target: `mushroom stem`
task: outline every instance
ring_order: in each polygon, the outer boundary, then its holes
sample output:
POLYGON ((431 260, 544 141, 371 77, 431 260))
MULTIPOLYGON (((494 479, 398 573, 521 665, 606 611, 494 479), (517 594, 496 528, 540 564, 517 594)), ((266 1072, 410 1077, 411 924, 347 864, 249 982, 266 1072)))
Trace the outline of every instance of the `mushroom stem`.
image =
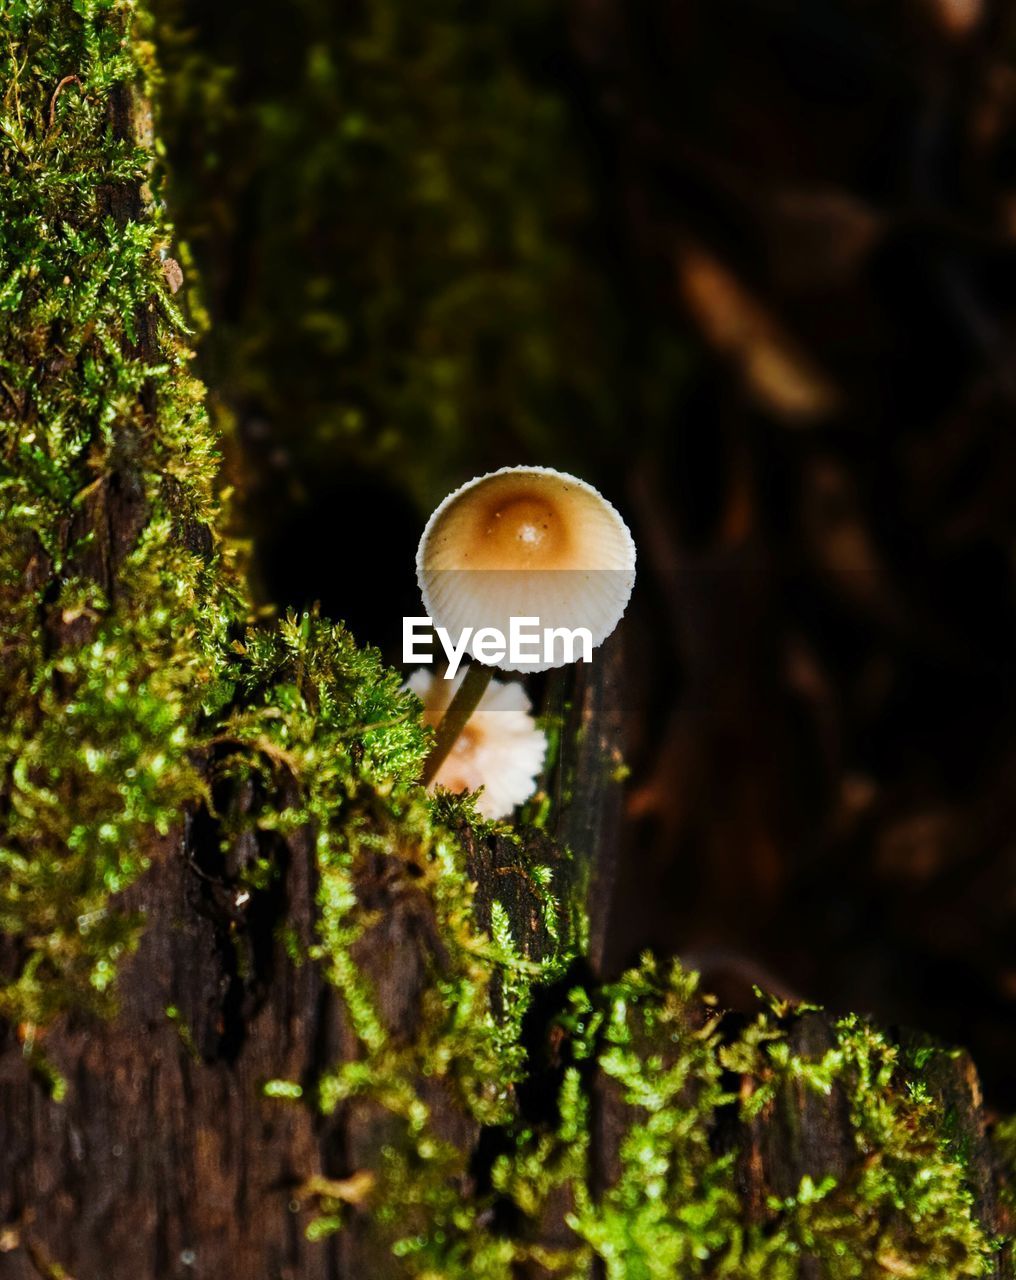
POLYGON ((424 765, 422 781, 425 786, 432 781, 477 707, 493 676, 494 668, 473 661, 467 668, 461 684, 453 697, 436 729, 434 743, 424 765))

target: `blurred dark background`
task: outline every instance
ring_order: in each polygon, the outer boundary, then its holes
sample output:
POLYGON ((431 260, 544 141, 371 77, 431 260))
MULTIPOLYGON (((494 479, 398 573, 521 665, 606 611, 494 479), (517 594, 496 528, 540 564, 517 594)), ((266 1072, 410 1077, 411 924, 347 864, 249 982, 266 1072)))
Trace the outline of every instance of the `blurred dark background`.
POLYGON ((162 0, 163 124, 186 275, 200 281, 203 368, 227 437, 238 533, 251 536, 254 583, 266 605, 320 605, 397 662, 401 614, 417 610, 412 556, 426 513, 450 488, 491 467, 528 461, 567 468, 601 486, 630 519, 640 550, 640 578, 626 626, 630 779, 622 868, 610 933, 610 964, 620 967, 646 945, 682 954, 731 1005, 749 1002, 752 983, 929 1030, 971 1048, 996 1106, 1016 1105, 1016 598, 1013 591, 1016 470, 1016 6, 977 0, 645 0, 494 0, 480 7, 450 0, 295 0, 283 13, 261 0, 162 0))

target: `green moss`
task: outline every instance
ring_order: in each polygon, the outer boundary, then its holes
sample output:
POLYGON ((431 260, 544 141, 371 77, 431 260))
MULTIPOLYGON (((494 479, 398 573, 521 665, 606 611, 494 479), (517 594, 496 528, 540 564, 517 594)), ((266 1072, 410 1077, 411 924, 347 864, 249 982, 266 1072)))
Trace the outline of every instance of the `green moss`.
POLYGON ((5 812, 0 844, 0 928, 19 945, 18 975, 0 993, 0 1013, 26 1023, 42 1023, 71 1004, 103 1005, 109 999, 118 960, 135 942, 137 923, 110 905, 144 869, 152 831, 167 833, 185 801, 201 793, 190 738, 203 684, 212 677, 233 587, 219 563, 186 550, 174 531, 213 520, 216 449, 202 406, 202 388, 188 374, 182 322, 167 290, 160 264, 170 234, 151 200, 141 217, 138 193, 152 181, 150 152, 111 127, 110 97, 144 91, 148 50, 128 37, 131 8, 104 0, 50 5, 6 0, 3 11, 0 225, 0 529, 0 767, 5 812), (123 504, 136 511, 141 533, 123 550, 104 541, 106 512, 123 504))
POLYGON ((522 1211, 537 1218, 547 1198, 568 1186, 573 1206, 569 1222, 584 1244, 563 1267, 566 1274, 589 1275, 592 1256, 600 1258, 610 1280, 667 1280, 676 1275, 792 1280, 808 1257, 829 1280, 852 1280, 878 1273, 934 1279, 989 1273, 998 1247, 976 1218, 962 1147, 948 1138, 942 1106, 900 1060, 900 1052, 884 1035, 855 1016, 836 1024, 834 1047, 815 1059, 795 1055, 788 1037, 795 1021, 808 1011, 767 1012, 731 1042, 724 1039, 697 992, 697 978, 675 966, 667 972, 649 959, 598 996, 576 990, 562 1025, 573 1039, 576 1065, 565 1074, 556 1142, 542 1135, 499 1163, 497 1183, 522 1211), (733 1107, 751 1124, 788 1080, 823 1097, 835 1089, 847 1099, 855 1153, 844 1179, 803 1177, 795 1194, 769 1203, 765 1221, 748 1225, 732 1155, 715 1152, 712 1139, 733 1107), (597 1201, 588 1190, 589 1105, 580 1082, 581 1064, 593 1060, 621 1097, 629 1121, 619 1151, 620 1175, 597 1201), (742 1076, 738 1096, 727 1091, 730 1070, 742 1076))
POLYGON ((942 1109, 903 1068, 887 1038, 856 1018, 839 1022, 834 1047, 813 1060, 792 1053, 788 1036, 801 1012, 766 1013, 730 1043, 698 994, 696 977, 675 967, 665 972, 649 960, 598 994, 576 987, 558 1024, 567 1039, 556 1127, 532 1127, 517 1117, 501 1130, 506 1148, 492 1166, 490 1195, 464 1204, 453 1190, 460 1171, 448 1150, 432 1149, 430 1170, 390 1150, 378 1224, 391 1230, 391 1245, 410 1275, 507 1280, 522 1263, 538 1262, 550 1275, 592 1277, 596 1258, 611 1280, 670 1280, 674 1275, 790 1280, 799 1276, 805 1258, 832 1280, 887 1274, 935 1279, 988 1273, 998 1247, 976 1219, 962 1152, 945 1137, 942 1109), (823 1097, 835 1089, 847 1098, 855 1156, 844 1179, 802 1177, 795 1194, 769 1202, 762 1221, 747 1220, 733 1154, 716 1153, 714 1136, 734 1109, 750 1124, 788 1079, 823 1097), (619 1176, 598 1199, 591 1191, 589 1070, 596 1065, 629 1121, 619 1143, 619 1176), (547 1213, 563 1211, 574 1241, 554 1248, 532 1244, 547 1213), (477 1229, 504 1200, 513 1204, 511 1239, 477 1229), (732 1068, 743 1077, 738 1096, 728 1091, 732 1068), (398 1237, 409 1221, 418 1230, 398 1237))
MULTIPOLYGON (((480 1205, 463 1201, 456 1189, 466 1177, 470 1155, 441 1139, 433 1129, 423 1080, 440 1087, 441 1102, 477 1125, 509 1125, 514 1121, 514 1091, 526 1068, 519 1030, 535 983, 557 977, 569 953, 566 937, 561 952, 540 963, 530 960, 513 937, 506 910, 494 901, 490 934, 478 930, 462 843, 451 827, 470 806, 447 798, 435 806, 415 782, 430 736, 420 725, 418 704, 370 650, 358 650, 345 632, 311 615, 287 618, 276 631, 254 633, 235 652, 221 686, 233 705, 223 713, 220 737, 237 749, 225 767, 247 778, 260 771, 265 795, 283 795, 277 774, 283 769, 294 784, 298 802, 285 808, 265 807, 249 820, 262 829, 290 831, 309 827, 314 835, 318 876, 318 937, 307 958, 319 964, 338 994, 358 1050, 316 1082, 312 1095, 323 1112, 358 1106, 384 1114, 384 1144, 378 1147, 375 1229, 385 1234, 395 1254, 407 1258, 439 1253, 449 1259, 480 1236, 480 1205), (375 988, 356 957, 358 944, 377 923, 377 907, 364 904, 358 886, 373 857, 383 860, 392 903, 410 893, 440 939, 428 960, 418 1028, 410 1040, 389 1031, 375 988), (500 999, 490 999, 496 977, 500 999)), ((342 1206, 326 1207, 313 1219, 314 1239, 342 1224, 342 1206)), ((306 1094, 295 1082, 271 1081, 265 1088, 271 1097, 294 1098, 306 1094)))
MULTIPOLYGON (((696 976, 649 960, 599 993, 576 987, 557 1023, 566 1038, 556 1126, 535 1128, 509 1109, 497 1119, 505 1148, 492 1165, 489 1192, 465 1202, 456 1191, 464 1172, 457 1151, 428 1137, 426 1114, 417 1097, 389 1084, 383 1104, 400 1115, 416 1142, 390 1142, 384 1150, 371 1224, 410 1275, 509 1280, 519 1265, 537 1262, 553 1276, 589 1278, 597 1258, 611 1280, 714 1276, 751 1280, 796 1280, 806 1259, 830 1280, 858 1280, 876 1273, 942 1280, 991 1272, 999 1245, 976 1218, 963 1145, 950 1140, 943 1108, 883 1034, 856 1017, 836 1023, 834 1047, 815 1057, 794 1053, 789 1036, 802 1011, 767 1012, 731 1042, 699 996, 696 976), (761 1221, 746 1217, 734 1154, 717 1152, 715 1140, 734 1110, 749 1125, 763 1115, 782 1087, 791 1083, 824 1098, 834 1091, 846 1100, 854 1155, 843 1178, 802 1176, 794 1194, 769 1200, 761 1221), (619 1141, 619 1175, 601 1196, 592 1195, 590 1068, 605 1076, 628 1122, 619 1141), (547 1214, 562 1211, 574 1240, 552 1248, 534 1243, 547 1214), (484 1229, 506 1200, 513 1205, 511 1238, 484 1229), (737 1095, 729 1091, 732 1070, 742 1078, 737 1095)), ((378 1094, 374 1062, 346 1072, 353 1089, 378 1094)), ((345 1207, 333 1205, 328 1230, 343 1226, 345 1207)), ((328 1102, 351 1096, 343 1087, 328 1102)))
POLYGON ((1011 1228, 1006 1243, 1005 1258, 1008 1269, 1004 1274, 1016 1277, 1016 1231, 1011 1230, 1016 1221, 1016 1117, 1007 1117, 996 1124, 990 1136, 992 1148, 997 1161, 1000 1183, 1000 1198, 1007 1224, 1011 1228))
POLYGON ((577 1189, 574 1228, 604 1262, 610 1278, 641 1274, 649 1278, 705 1273, 705 1262, 723 1257, 740 1222, 729 1157, 716 1158, 710 1147, 711 1124, 718 1108, 730 1101, 723 1085, 717 1033, 710 1023, 701 1024, 701 1003, 696 999, 697 978, 675 967, 668 975, 658 974, 652 962, 605 991, 598 1015, 584 1027, 584 1048, 621 1092, 633 1118, 620 1149, 621 1176, 597 1204, 583 1185, 577 1189))
MULTIPOLYGON (((770 1023, 761 1020, 744 1045, 762 1098, 787 1081, 824 1096, 836 1089, 846 1097, 856 1157, 846 1179, 830 1179, 773 1208, 787 1246, 818 1258, 830 1278, 848 1280, 866 1275, 872 1258, 889 1274, 942 1278, 985 1274, 991 1269, 997 1245, 976 1217, 965 1144, 952 1134, 945 1107, 920 1077, 920 1068, 882 1032, 854 1014, 837 1021, 834 1046, 817 1058, 799 1058, 781 1038, 769 1039, 770 1023)), ((732 1064, 746 1060, 736 1051, 724 1059, 732 1064)), ((746 1104, 752 1113, 758 1113, 757 1095, 746 1104)))

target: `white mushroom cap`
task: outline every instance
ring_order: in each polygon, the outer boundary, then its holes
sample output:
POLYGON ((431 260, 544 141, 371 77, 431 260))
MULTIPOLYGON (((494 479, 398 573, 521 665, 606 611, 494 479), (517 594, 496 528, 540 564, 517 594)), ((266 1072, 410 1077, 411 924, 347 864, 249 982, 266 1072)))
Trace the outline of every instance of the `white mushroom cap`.
MULTIPOLYGON (((492 680, 467 724, 429 785, 431 790, 441 787, 455 793, 483 789, 476 803, 480 813, 491 819, 505 817, 533 795, 546 753, 546 736, 532 718, 530 700, 519 683, 492 680)), ((444 680, 425 668, 416 670, 406 684, 424 703, 424 722, 436 726, 466 673, 460 672, 453 681, 444 680)))
MULTIPOLYGON (((426 611, 436 626, 443 626, 456 642, 465 628, 495 628, 508 638, 511 618, 539 618, 538 628, 589 629, 594 648, 610 635, 622 617, 634 584, 636 553, 632 536, 617 510, 591 485, 573 476, 544 467, 512 467, 471 480, 446 498, 429 519, 417 550, 417 575, 426 611)), ((571 659, 559 644, 550 661, 511 662, 509 656, 493 665, 509 670, 536 671, 562 665, 571 659)), ((481 662, 471 639, 466 651, 481 662)))

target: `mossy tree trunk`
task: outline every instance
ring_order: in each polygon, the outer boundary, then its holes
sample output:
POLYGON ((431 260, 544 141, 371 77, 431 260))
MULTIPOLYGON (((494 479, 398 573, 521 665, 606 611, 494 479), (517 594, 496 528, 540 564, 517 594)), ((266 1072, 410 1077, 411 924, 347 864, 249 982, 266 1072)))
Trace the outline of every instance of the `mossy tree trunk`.
POLYGON ((5 80, 4 317, 2 788, 4 1023, 0 1069, 0 1273, 18 1280, 34 1277, 288 1277, 823 1276, 1003 1274, 991 1238, 1005 1227, 973 1069, 962 1056, 888 1037, 860 1021, 775 1006, 751 1024, 721 1020, 690 976, 652 961, 608 984, 597 974, 617 844, 619 648, 574 680, 552 789, 550 829, 491 832, 452 801, 432 806, 415 782, 427 743, 397 677, 315 616, 258 629, 216 527, 213 442, 187 369, 167 234, 152 190, 143 11, 98 0, 48 6, 11 3, 5 80))

